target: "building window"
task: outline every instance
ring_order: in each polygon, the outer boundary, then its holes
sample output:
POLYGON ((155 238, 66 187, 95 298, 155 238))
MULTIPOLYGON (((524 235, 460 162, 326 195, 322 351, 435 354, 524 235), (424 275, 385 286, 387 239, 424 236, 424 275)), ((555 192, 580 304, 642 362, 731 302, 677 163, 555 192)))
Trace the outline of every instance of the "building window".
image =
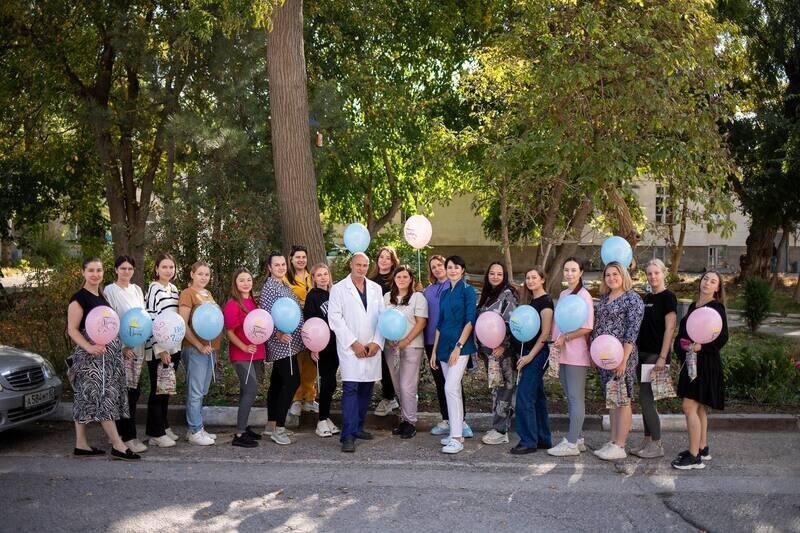
POLYGON ((659 259, 663 262, 666 262, 666 251, 665 247, 661 246, 655 246, 657 247, 653 247, 652 256, 653 259, 659 259))
POLYGON ((666 224, 671 218, 672 211, 668 204, 668 195, 667 188, 663 186, 656 186, 655 207, 655 220, 657 223, 666 224))
POLYGON ((727 265, 727 246, 708 246, 708 258, 707 265, 709 270, 714 269, 724 269, 727 265))

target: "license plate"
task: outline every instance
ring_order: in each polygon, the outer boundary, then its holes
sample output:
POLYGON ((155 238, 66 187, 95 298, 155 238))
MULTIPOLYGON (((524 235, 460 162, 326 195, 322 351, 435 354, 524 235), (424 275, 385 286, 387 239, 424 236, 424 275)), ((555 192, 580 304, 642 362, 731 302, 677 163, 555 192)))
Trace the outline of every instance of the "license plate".
POLYGON ((25 409, 33 408, 39 405, 47 403, 53 400, 55 396, 55 392, 54 388, 49 388, 49 389, 25 395, 24 400, 24 405, 25 409))

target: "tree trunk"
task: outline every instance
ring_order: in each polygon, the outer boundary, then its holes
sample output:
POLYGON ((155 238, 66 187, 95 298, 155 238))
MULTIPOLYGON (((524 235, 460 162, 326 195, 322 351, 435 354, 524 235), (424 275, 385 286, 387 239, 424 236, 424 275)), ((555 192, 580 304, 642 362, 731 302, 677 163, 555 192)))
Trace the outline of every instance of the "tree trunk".
POLYGON ((768 275, 770 259, 772 255, 776 229, 767 223, 762 223, 753 219, 750 225, 750 231, 746 241, 746 253, 740 257, 740 265, 741 271, 738 279, 741 281, 750 277, 755 277, 766 280, 768 275))
POLYGON ((0 255, 0 266, 6 267, 11 266, 12 260, 12 256, 13 240, 7 236, 3 236, 0 245, 1 250, 0 255))
POLYGON ((637 267, 636 254, 636 248, 641 239, 641 235, 636 228, 628 205, 624 197, 620 194, 616 188, 611 188, 605 191, 607 196, 611 204, 613 216, 616 222, 615 234, 622 237, 628 241, 633 251, 633 259, 629 269, 633 270, 637 267))
POLYGON ((508 272, 508 279, 513 282, 513 269, 510 246, 510 242, 508 224, 508 210, 507 187, 505 181, 500 191, 500 213, 501 233, 502 245, 506 268, 508 272))
POLYGON ((676 276, 678 276, 679 269, 683 254, 687 225, 686 220, 688 209, 688 199, 683 199, 680 218, 680 224, 679 237, 677 243, 670 250, 670 273, 676 276))
POLYGON ((269 85, 271 131, 277 195, 284 246, 302 244, 308 248, 309 264, 324 261, 326 256, 325 252, 310 141, 306 67, 304 55, 303 28, 303 0, 286 0, 282 6, 276 8, 273 15, 273 26, 268 35, 267 50, 269 85))
POLYGON ((784 249, 789 233, 789 225, 785 223, 782 227, 782 235, 777 248, 775 267, 775 271, 771 277, 771 284, 773 288, 777 288, 779 279, 780 279, 779 273, 781 270, 781 265, 783 261, 784 249))
POLYGON ((553 297, 557 297, 561 290, 561 284, 563 273, 563 263, 566 259, 574 254, 580 241, 583 230, 592 211, 592 200, 588 197, 584 197, 582 202, 575 213, 569 227, 564 240, 551 264, 547 274, 547 279, 550 295, 553 297))
POLYGON ((544 269, 546 268, 549 255, 555 242, 554 233, 559 216, 562 196, 566 187, 566 181, 562 178, 556 180, 550 193, 549 206, 544 218, 544 223, 542 227, 540 245, 535 251, 534 264, 539 266, 544 269))

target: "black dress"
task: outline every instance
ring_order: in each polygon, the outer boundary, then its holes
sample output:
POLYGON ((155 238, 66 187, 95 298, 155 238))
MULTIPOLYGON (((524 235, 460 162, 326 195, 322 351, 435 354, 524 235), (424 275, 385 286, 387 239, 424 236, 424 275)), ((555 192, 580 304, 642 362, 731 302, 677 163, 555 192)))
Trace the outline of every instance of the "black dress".
POLYGON ((685 363, 686 354, 681 348, 680 339, 689 339, 686 327, 687 319, 696 308, 696 301, 690 305, 686 314, 680 323, 679 331, 674 343, 674 350, 681 364, 681 368, 678 380, 677 393, 678 397, 691 399, 709 407, 720 410, 724 409, 725 392, 724 379, 720 351, 728 341, 728 329, 725 308, 720 302, 713 300, 704 306, 716 310, 722 318, 722 329, 719 336, 712 343, 704 344, 697 356, 697 376, 694 381, 690 381, 685 363))

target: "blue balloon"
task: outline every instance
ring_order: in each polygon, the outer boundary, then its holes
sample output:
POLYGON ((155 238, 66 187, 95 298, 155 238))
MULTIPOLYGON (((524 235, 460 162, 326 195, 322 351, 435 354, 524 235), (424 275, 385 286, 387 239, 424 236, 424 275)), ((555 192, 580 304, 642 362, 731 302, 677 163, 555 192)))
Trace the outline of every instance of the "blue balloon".
POLYGON ((343 235, 345 247, 352 253, 362 252, 366 251, 370 243, 371 239, 368 229, 363 224, 357 223, 352 223, 346 227, 343 235))
POLYGON ((143 345, 152 334, 152 320, 148 313, 142 308, 132 308, 125 313, 121 319, 119 335, 124 345, 131 348, 143 345))
POLYGON ((632 249, 628 241, 618 236, 613 236, 606 239, 601 246, 601 256, 603 263, 607 265, 612 262, 618 262, 625 268, 629 268, 632 262, 633 256, 632 249))
POLYGON ((392 341, 398 341, 404 338, 410 326, 405 317, 399 310, 392 308, 383 311, 378 318, 378 327, 381 334, 385 339, 392 341))
POLYGON ((210 341, 218 337, 222 331, 224 323, 223 313, 217 304, 209 302, 205 302, 195 309, 191 317, 191 327, 195 334, 203 340, 210 341))
POLYGON ((280 297, 273 305, 270 311, 275 326, 280 332, 289 334, 295 331, 299 325, 302 317, 302 314, 299 306, 295 300, 289 297, 280 297))
POLYGON ((509 324, 512 335, 521 342, 526 342, 532 340, 539 332, 541 325, 541 320, 537 311, 531 305, 523 305, 516 308, 512 313, 509 320, 509 324))
POLYGON ((581 328, 587 319, 589 311, 587 304, 582 297, 576 294, 571 294, 564 297, 559 300, 555 310, 555 322, 559 329, 563 333, 569 333, 577 330, 581 328))

